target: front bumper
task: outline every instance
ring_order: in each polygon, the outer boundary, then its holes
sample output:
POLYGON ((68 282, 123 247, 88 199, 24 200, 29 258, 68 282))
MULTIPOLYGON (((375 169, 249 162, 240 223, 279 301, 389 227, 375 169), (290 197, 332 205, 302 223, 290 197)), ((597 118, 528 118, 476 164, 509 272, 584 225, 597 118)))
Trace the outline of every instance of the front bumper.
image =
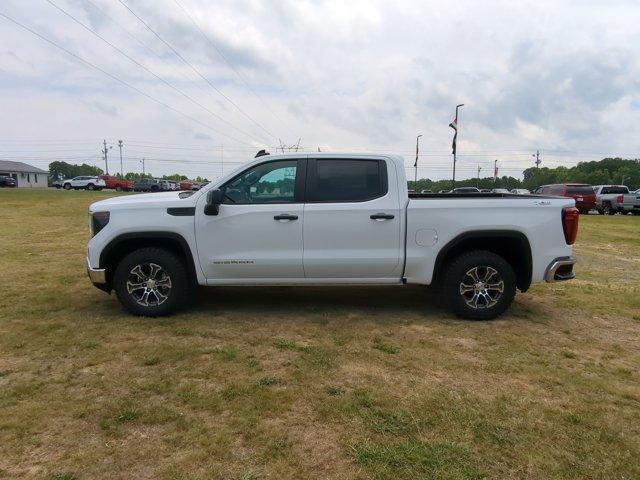
POLYGON ((106 284, 106 273, 105 269, 93 269, 90 264, 88 257, 86 260, 87 268, 87 272, 89 277, 91 281, 94 285, 99 285, 106 284))
POLYGON ((552 282, 570 280, 576 277, 573 271, 573 267, 577 260, 573 257, 559 257, 550 263, 546 270, 545 279, 546 282, 552 282))

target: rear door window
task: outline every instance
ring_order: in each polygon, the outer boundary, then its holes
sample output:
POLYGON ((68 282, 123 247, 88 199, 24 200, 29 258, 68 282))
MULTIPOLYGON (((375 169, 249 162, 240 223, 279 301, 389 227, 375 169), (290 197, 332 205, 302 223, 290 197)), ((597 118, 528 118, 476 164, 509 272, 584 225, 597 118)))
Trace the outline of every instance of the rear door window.
POLYGON ((568 185, 567 188, 567 194, 574 195, 578 194, 583 195, 590 195, 594 194, 594 192, 593 187, 586 185, 582 186, 574 185, 568 185))
POLYGON ((309 173, 307 185, 307 202, 360 202, 374 199, 383 196, 387 193, 387 180, 386 163, 381 160, 358 159, 354 160, 330 159, 318 159, 309 161, 309 173))
POLYGON ((629 192, 627 187, 623 186, 610 186, 606 187, 602 187, 601 194, 628 194, 629 192))

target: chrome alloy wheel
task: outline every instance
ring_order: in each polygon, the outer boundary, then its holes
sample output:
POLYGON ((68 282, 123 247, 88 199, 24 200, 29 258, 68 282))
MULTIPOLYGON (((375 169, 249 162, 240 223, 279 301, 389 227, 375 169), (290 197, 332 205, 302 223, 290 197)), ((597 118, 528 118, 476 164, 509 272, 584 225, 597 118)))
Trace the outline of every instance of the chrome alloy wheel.
POLYGON ((466 272, 459 285, 459 292, 468 306, 475 309, 483 309, 490 308, 497 304, 504 291, 504 282, 501 276, 496 269, 486 266, 478 266, 470 269, 466 272))
POLYGON ((171 278, 162 267, 154 263, 144 263, 135 266, 129 273, 126 285, 127 291, 138 304, 145 307, 158 306, 164 303, 168 298, 172 287, 171 278))

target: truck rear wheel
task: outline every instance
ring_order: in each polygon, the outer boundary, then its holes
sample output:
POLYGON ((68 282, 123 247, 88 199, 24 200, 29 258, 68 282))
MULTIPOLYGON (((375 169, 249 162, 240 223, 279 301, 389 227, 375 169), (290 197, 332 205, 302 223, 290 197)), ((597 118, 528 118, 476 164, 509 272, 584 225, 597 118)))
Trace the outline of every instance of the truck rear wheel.
POLYGON ((615 215, 615 211, 612 207, 610 203, 606 203, 603 208, 603 214, 606 215, 615 215))
POLYGON ((183 261, 172 252, 160 248, 150 247, 136 250, 125 257, 117 266, 114 277, 114 288, 121 304, 130 312, 136 315, 156 317, 169 314, 184 306, 189 296, 189 292, 192 284, 189 280, 187 269, 183 261))
POLYGON ((464 253, 452 260, 446 269, 443 281, 443 289, 449 304, 457 315, 467 319, 478 320, 490 320, 502 314, 512 304, 516 290, 516 278, 513 268, 503 257, 488 251, 477 250, 464 253))

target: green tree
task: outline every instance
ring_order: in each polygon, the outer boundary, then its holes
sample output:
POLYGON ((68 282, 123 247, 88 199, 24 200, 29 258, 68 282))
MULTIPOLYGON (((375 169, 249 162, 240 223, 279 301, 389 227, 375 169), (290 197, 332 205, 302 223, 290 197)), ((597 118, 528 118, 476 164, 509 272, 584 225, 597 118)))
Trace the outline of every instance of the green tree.
POLYGON ((70 164, 63 161, 54 161, 49 164, 49 170, 50 174, 53 179, 65 179, 83 175, 103 175, 103 170, 95 166, 82 163, 81 165, 70 164))

